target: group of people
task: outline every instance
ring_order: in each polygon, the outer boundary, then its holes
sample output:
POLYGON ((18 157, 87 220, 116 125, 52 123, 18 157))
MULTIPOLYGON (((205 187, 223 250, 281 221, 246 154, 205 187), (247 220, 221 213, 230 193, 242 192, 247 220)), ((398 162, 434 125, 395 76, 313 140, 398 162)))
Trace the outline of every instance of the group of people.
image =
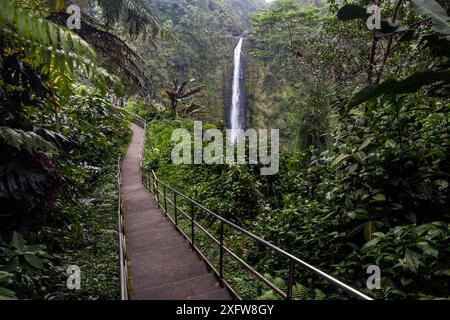
POLYGON ((114 93, 110 94, 109 92, 106 97, 113 105, 119 108, 125 108, 125 107, 127 100, 125 96, 123 97, 119 97, 114 93))

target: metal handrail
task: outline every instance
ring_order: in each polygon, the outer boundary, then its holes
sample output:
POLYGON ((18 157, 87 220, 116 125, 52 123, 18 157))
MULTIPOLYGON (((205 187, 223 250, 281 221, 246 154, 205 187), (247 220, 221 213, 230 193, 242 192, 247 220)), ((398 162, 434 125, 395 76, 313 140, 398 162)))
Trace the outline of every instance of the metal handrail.
MULTIPOLYGON (((190 242, 192 247, 213 271, 222 283, 237 299, 241 299, 240 295, 224 280, 224 255, 226 253, 248 270, 262 282, 274 291, 284 299, 291 300, 294 277, 295 266, 299 265, 326 281, 333 286, 344 291, 354 298, 365 300, 373 300, 373 299, 339 280, 276 246, 256 235, 235 224, 210 210, 189 197, 171 187, 156 177, 156 173, 152 170, 150 176, 143 171, 144 150, 146 139, 146 133, 147 123, 144 119, 125 110, 131 116, 134 123, 144 129, 144 137, 140 146, 139 157, 143 183, 154 195, 157 201, 158 205, 164 212, 166 216, 175 226, 178 231, 190 242), (252 239, 258 243, 270 249, 289 260, 288 281, 287 292, 285 292, 262 275, 230 249, 225 246, 224 241, 224 227, 225 225, 252 239), (215 243, 219 246, 219 271, 214 265, 199 249, 195 244, 195 226, 202 231, 215 243), (216 239, 213 235, 195 220, 194 206, 216 219, 220 222, 220 238, 216 239), (178 226, 178 211, 191 221, 191 238, 178 226), (177 206, 177 197, 179 196, 191 203, 191 215, 189 216, 184 210, 177 206), (174 209, 174 219, 171 218, 167 211, 167 203, 171 204, 174 209), (171 190, 173 194, 173 201, 167 197, 167 190, 171 190), (160 191, 159 185, 163 186, 163 191, 160 191), (163 196, 162 202, 160 196, 163 196)), ((125 239, 125 234, 122 232, 123 246, 121 242, 121 248, 126 250, 125 239)), ((128 284, 128 279, 126 278, 126 287, 128 284)), ((124 257, 125 263, 126 268, 126 257, 124 257)))
POLYGON ((119 156, 118 163, 118 193, 119 191, 118 200, 118 224, 119 246, 119 250, 120 272, 120 300, 128 300, 128 264, 126 250, 126 243, 124 223, 123 205, 122 201, 121 190, 121 166, 122 162, 119 156))
POLYGON ((143 167, 144 153, 144 149, 146 141, 147 123, 148 122, 144 122, 143 128, 144 132, 143 140, 142 141, 140 145, 139 158, 140 166, 141 170, 143 167))
POLYGON ((143 181, 145 186, 154 194, 159 206, 170 220, 175 224, 177 230, 190 242, 193 249, 197 251, 218 277, 222 284, 228 288, 235 296, 236 298, 241 299, 231 286, 224 279, 223 271, 224 269, 224 254, 226 253, 239 263, 266 285, 273 290, 284 299, 291 300, 294 277, 295 266, 299 265, 321 278, 333 286, 345 292, 355 298, 363 300, 373 300, 373 299, 339 280, 326 273, 276 246, 215 213, 197 202, 158 179, 153 169, 150 176, 143 172, 143 181), (230 249, 224 245, 224 227, 225 225, 252 239, 261 245, 288 259, 289 263, 287 292, 285 292, 257 271, 230 249), (195 226, 201 230, 215 243, 219 246, 219 270, 216 269, 209 259, 205 257, 195 244, 195 226), (217 239, 197 222, 194 217, 194 206, 220 222, 220 238, 217 239), (177 197, 181 197, 188 201, 191 205, 191 217, 182 211, 191 223, 191 238, 178 226, 178 217, 177 212, 183 210, 176 205, 177 197), (169 216, 167 212, 167 201, 174 207, 174 220, 169 216), (167 190, 173 191, 173 201, 167 198, 167 190), (160 195, 163 196, 164 205, 162 205, 160 195), (160 192, 160 186, 164 188, 160 192), (152 180, 150 184, 148 180, 152 180))
MULTIPOLYGON (((122 195, 121 190, 121 170, 122 160, 119 156, 118 163, 118 188, 119 192, 118 199, 118 223, 119 245, 120 274, 120 300, 129 300, 128 270, 127 250, 126 241, 126 234, 124 222, 125 220, 124 215, 124 211, 122 195)), ((143 162, 143 153, 145 142, 145 135, 147 123, 146 120, 124 109, 117 108, 121 111, 131 116, 132 122, 138 126, 144 129, 144 139, 141 144, 139 154, 140 163, 140 167, 142 168, 143 162)))

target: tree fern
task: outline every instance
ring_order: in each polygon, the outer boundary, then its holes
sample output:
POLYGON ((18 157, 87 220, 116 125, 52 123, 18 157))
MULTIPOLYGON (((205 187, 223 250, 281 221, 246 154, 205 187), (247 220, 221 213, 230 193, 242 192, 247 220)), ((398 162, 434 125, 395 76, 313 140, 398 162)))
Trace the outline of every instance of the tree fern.
MULTIPOLYGON (((108 69, 114 69, 116 74, 121 73, 127 78, 134 82, 140 89, 143 95, 150 95, 151 82, 150 78, 145 72, 143 67, 145 63, 125 42, 115 35, 107 31, 101 29, 93 22, 84 18, 81 29, 76 31, 80 36, 96 49, 101 56, 103 62, 108 69)), ((69 15, 64 12, 57 12, 51 14, 48 19, 58 24, 63 25, 65 24, 69 15)))
POLYGON ((96 53, 88 43, 76 34, 63 27, 35 15, 28 10, 16 6, 7 0, 0 0, 0 34, 3 41, 3 46, 20 49, 25 51, 26 61, 34 67, 39 67, 44 73, 51 74, 57 73, 61 77, 65 78, 70 74, 77 72, 96 81, 100 85, 108 75, 102 70, 95 65, 96 53))
POLYGON ((106 29, 109 30, 116 24, 120 24, 124 27, 129 35, 143 35, 152 39, 158 35, 165 35, 166 33, 163 27, 162 27, 148 2, 144 0, 118 0, 114 1, 106 0, 98 0, 97 2, 102 11, 106 29))

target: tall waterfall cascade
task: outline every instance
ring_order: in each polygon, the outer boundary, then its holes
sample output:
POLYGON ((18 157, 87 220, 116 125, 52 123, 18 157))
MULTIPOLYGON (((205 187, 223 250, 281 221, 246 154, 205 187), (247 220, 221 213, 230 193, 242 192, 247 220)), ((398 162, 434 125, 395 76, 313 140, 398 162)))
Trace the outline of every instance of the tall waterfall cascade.
POLYGON ((242 59, 243 53, 242 48, 243 42, 243 38, 240 38, 239 42, 234 51, 234 65, 232 87, 232 101, 230 117, 231 141, 235 142, 237 138, 238 133, 237 129, 244 129, 245 124, 244 103, 244 94, 241 93, 242 89, 244 72, 242 59))

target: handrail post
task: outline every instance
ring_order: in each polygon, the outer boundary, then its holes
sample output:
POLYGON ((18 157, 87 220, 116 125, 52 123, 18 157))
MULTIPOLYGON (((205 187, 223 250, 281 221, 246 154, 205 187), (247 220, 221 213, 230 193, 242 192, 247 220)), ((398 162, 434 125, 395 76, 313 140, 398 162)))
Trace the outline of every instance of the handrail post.
POLYGON ((192 249, 194 249, 195 245, 195 222, 194 209, 194 205, 191 201, 191 239, 192 249))
POLYGON ((178 227, 178 223, 177 210, 177 193, 178 192, 174 191, 174 213, 175 223, 176 227, 178 227))
POLYGON ((220 248, 219 265, 219 276, 221 283, 222 287, 223 285, 223 275, 224 267, 223 263, 224 257, 224 225, 222 220, 220 220, 220 241, 219 239, 220 244, 220 248))
POLYGON ((164 198, 164 211, 167 216, 167 202, 166 189, 166 185, 163 186, 164 198))
POLYGON ((156 182, 155 185, 156 189, 155 191, 157 203, 158 207, 160 207, 160 198, 159 191, 158 180, 154 181, 156 182))
MULTIPOLYGON (((268 286, 282 297, 288 300, 295 298, 293 293, 295 278, 295 265, 298 264, 308 271, 325 280, 331 285, 342 290, 353 297, 364 300, 373 300, 372 298, 362 293, 298 258, 292 255, 237 225, 216 214, 190 198, 166 185, 156 177, 156 175, 152 170, 152 175, 151 179, 153 189, 157 189, 155 193, 158 203, 161 208, 159 187, 159 183, 173 191, 174 219, 170 219, 175 225, 175 229, 181 232, 184 237, 189 241, 187 232, 178 227, 178 217, 177 196, 179 195, 189 201, 191 205, 191 241, 192 247, 214 272, 219 279, 221 286, 226 286, 238 298, 240 297, 224 279, 224 259, 225 253, 229 254, 231 259, 238 261, 243 267, 254 275, 261 281, 268 286), (288 278, 287 293, 278 287, 247 263, 231 250, 225 247, 224 228, 225 223, 231 230, 236 230, 254 240, 258 243, 272 250, 282 256, 288 259, 288 278), (195 247, 195 225, 203 232, 213 240, 215 244, 219 244, 219 268, 217 269, 214 263, 207 257, 203 254, 201 249, 195 247), (217 232, 208 231, 195 221, 195 208, 198 208, 198 212, 211 216, 220 221, 220 240, 217 240, 217 232)), ((169 201, 170 195, 165 190, 165 200, 169 201)), ((182 214, 187 216, 183 209, 180 208, 182 214)))
POLYGON ((288 275, 288 287, 287 296, 287 300, 292 300, 292 292, 294 276, 294 270, 295 264, 293 260, 291 259, 290 259, 288 275))

